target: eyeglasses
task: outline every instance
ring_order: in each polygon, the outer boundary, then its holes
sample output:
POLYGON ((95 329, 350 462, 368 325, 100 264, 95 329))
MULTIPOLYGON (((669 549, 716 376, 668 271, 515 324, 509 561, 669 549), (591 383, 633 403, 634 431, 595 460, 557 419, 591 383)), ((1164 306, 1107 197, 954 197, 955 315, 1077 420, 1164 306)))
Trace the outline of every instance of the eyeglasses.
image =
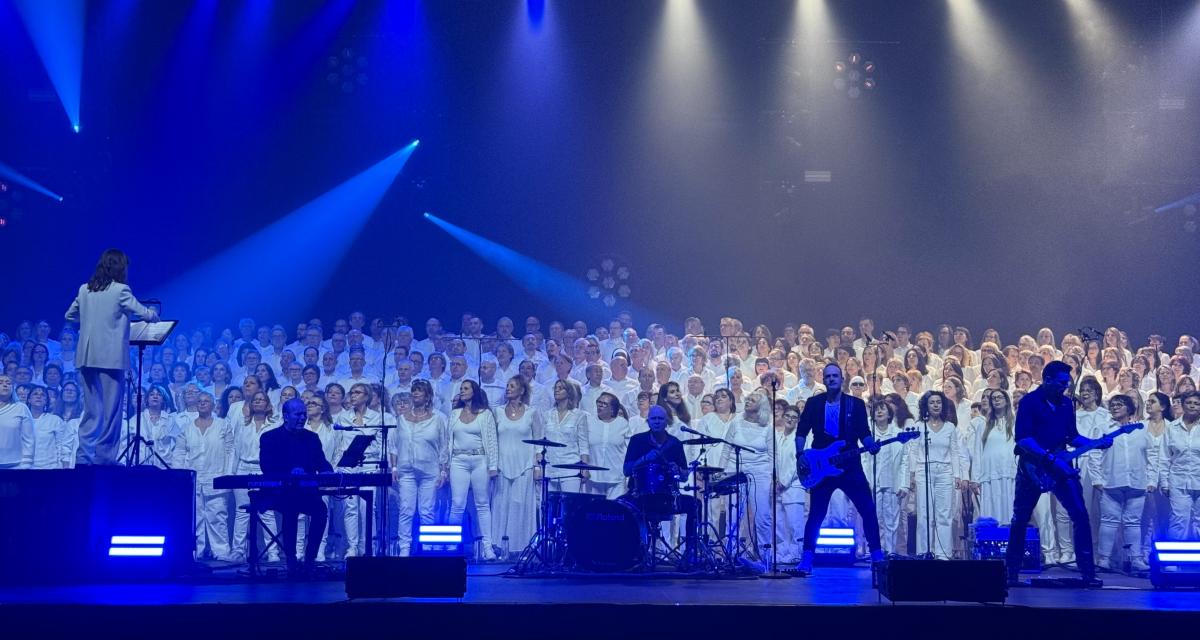
POLYGON ((860 382, 858 383, 852 383, 851 386, 854 387, 866 387, 865 383, 860 382))

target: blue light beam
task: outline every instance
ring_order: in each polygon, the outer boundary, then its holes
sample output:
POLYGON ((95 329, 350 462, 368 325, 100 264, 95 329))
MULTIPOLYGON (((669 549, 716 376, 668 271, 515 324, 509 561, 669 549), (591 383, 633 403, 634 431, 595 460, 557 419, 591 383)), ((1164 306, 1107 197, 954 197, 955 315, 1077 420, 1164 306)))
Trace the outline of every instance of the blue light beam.
POLYGON ((1155 213, 1161 214, 1174 209, 1184 207, 1189 204, 1195 204, 1200 203, 1200 192, 1198 192, 1186 197, 1171 203, 1163 205, 1155 209, 1155 213))
POLYGON ((0 179, 5 179, 59 202, 64 200, 63 196, 56 193, 18 172, 7 164, 0 162, 0 179))
MULTIPOLYGON (((573 315, 572 317, 591 317, 597 313, 596 303, 587 298, 588 283, 517 251, 426 212, 424 218, 436 225, 485 261, 499 270, 505 276, 530 294, 552 306, 555 310, 573 315)), ((621 308, 628 308, 640 318, 656 317, 649 312, 634 305, 631 300, 622 300, 621 308)), ((615 308, 610 313, 617 313, 615 308)))
POLYGON ((283 317, 306 312, 332 276, 342 257, 353 243, 419 144, 415 140, 403 148, 165 285, 155 295, 173 307, 171 315, 187 322, 216 317, 233 317, 251 312, 283 317), (297 268, 305 271, 312 277, 298 277, 297 268))
POLYGON ((85 0, 15 0, 15 6, 20 13, 27 30, 74 131, 78 133, 81 127, 80 113, 86 6, 85 0))

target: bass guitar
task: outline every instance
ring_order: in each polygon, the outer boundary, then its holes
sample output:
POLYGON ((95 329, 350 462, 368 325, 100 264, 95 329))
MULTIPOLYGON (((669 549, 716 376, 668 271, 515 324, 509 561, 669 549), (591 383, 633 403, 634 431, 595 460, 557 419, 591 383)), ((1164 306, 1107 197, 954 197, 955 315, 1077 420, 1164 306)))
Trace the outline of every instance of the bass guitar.
POLYGON ((1079 477, 1080 471, 1070 463, 1090 451, 1110 447, 1116 437, 1128 434, 1143 428, 1144 423, 1131 423, 1121 426, 1116 430, 1090 443, 1070 450, 1050 454, 1052 460, 1048 461, 1038 459, 1030 455, 1021 456, 1020 470, 1044 492, 1051 491, 1059 482, 1079 477))
MULTIPOLYGON (((825 478, 838 476, 843 473, 841 465, 850 460, 854 459, 871 450, 871 447, 864 446, 847 451, 842 451, 847 442, 839 440, 821 449, 806 449, 798 460, 798 477, 803 487, 810 490, 822 482, 825 478)), ((915 431, 905 431, 894 437, 875 443, 876 448, 898 443, 904 443, 919 437, 919 432, 915 431)))

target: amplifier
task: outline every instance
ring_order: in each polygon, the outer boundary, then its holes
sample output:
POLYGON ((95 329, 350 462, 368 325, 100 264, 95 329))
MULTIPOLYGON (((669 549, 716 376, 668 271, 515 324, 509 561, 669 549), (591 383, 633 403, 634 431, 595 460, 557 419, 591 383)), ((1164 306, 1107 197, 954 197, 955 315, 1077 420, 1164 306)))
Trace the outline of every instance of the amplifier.
MULTIPOLYGON (((975 523, 970 526, 968 537, 971 544, 972 558, 976 560, 1005 559, 1008 545, 1010 527, 985 525, 975 523)), ((1037 573, 1042 570, 1040 554, 1040 540, 1037 528, 1030 526, 1026 531, 1024 550, 1020 571, 1037 573)))

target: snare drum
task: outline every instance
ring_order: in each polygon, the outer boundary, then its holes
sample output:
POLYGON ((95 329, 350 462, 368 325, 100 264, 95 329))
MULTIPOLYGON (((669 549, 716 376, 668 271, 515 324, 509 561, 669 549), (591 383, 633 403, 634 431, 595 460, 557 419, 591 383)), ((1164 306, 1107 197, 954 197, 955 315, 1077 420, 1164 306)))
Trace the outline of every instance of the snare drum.
POLYGON ((645 552, 646 528, 638 508, 624 498, 616 500, 578 501, 569 508, 563 521, 568 564, 582 570, 604 572, 626 571, 635 567, 643 560, 645 552))
POLYGON ((680 494, 678 486, 680 478, 673 473, 670 466, 659 463, 650 463, 634 471, 632 496, 642 511, 648 514, 669 514, 674 513, 675 498, 680 494))

